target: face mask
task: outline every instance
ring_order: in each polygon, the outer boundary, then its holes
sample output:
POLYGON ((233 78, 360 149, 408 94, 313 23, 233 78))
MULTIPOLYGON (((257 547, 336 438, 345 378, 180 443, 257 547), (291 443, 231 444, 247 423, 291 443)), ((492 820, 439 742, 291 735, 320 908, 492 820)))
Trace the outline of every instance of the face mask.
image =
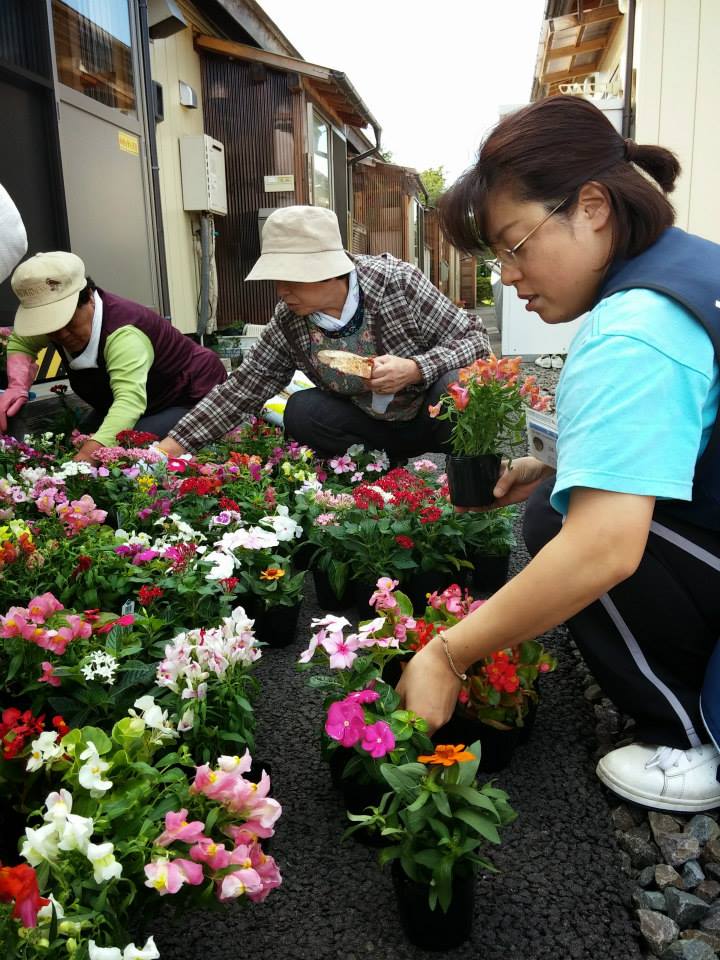
POLYGON ((4 281, 11 273, 17 264, 27 251, 27 239, 26 232, 18 211, 6 190, 0 184, 0 282, 4 281))

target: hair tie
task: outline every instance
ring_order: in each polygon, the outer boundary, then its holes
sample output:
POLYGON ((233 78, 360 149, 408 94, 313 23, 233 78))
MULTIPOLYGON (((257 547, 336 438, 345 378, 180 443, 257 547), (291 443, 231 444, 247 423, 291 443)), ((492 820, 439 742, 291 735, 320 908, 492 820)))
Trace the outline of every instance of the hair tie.
POLYGON ((629 162, 633 162, 637 151, 637 145, 635 141, 629 138, 624 140, 624 153, 625 159, 629 162))

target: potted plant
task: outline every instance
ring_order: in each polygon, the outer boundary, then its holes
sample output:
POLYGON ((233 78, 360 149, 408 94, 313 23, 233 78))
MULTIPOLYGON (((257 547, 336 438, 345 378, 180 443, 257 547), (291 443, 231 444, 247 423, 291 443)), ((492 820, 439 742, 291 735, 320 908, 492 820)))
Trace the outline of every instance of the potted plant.
POLYGON ((475 592, 482 594, 490 594, 501 588, 507 580, 511 552, 516 543, 514 524, 519 511, 514 505, 485 512, 470 512, 460 515, 466 550, 466 555, 472 566, 470 574, 470 583, 475 592))
POLYGON ((494 872, 494 866, 479 852, 486 843, 500 844, 500 830, 516 817, 505 792, 489 784, 479 787, 476 781, 482 745, 478 741, 465 750, 464 744, 436 746, 433 753, 418 756, 417 761, 399 765, 381 764, 381 773, 391 791, 385 795, 378 808, 367 813, 347 815, 354 824, 347 833, 362 828, 378 829, 388 843, 379 853, 380 865, 391 864, 400 921, 406 935, 412 943, 427 950, 448 950, 458 946, 470 937, 474 910, 474 879, 479 867, 494 872))
POLYGON ((449 385, 447 393, 442 395, 438 403, 429 407, 431 417, 450 421, 452 425, 450 440, 453 453, 447 456, 447 471, 450 499, 457 506, 472 507, 492 504, 494 487, 500 472, 501 451, 519 446, 525 435, 524 407, 527 403, 535 409, 545 410, 550 398, 542 397, 533 376, 519 382, 520 357, 498 359, 491 354, 488 359, 479 359, 459 372, 458 381, 449 385))

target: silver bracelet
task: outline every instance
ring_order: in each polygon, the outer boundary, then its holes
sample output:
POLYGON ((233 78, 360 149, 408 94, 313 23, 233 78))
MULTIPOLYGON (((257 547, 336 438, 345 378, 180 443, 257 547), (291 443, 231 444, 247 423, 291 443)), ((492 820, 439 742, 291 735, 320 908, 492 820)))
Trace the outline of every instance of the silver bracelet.
POLYGON ((458 671, 455 665, 449 649, 449 642, 447 637, 443 634, 440 634, 446 656, 449 664, 452 671, 459 680, 464 681, 468 679, 466 673, 458 671))

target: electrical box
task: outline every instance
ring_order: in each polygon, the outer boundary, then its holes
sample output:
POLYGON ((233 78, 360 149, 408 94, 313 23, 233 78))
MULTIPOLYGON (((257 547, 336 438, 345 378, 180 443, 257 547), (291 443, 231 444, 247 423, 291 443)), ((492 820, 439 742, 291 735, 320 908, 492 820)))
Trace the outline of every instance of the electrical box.
POLYGON ((184 211, 207 212, 218 215, 227 215, 227 207, 224 150, 223 144, 206 135, 180 137, 181 174, 184 211))

